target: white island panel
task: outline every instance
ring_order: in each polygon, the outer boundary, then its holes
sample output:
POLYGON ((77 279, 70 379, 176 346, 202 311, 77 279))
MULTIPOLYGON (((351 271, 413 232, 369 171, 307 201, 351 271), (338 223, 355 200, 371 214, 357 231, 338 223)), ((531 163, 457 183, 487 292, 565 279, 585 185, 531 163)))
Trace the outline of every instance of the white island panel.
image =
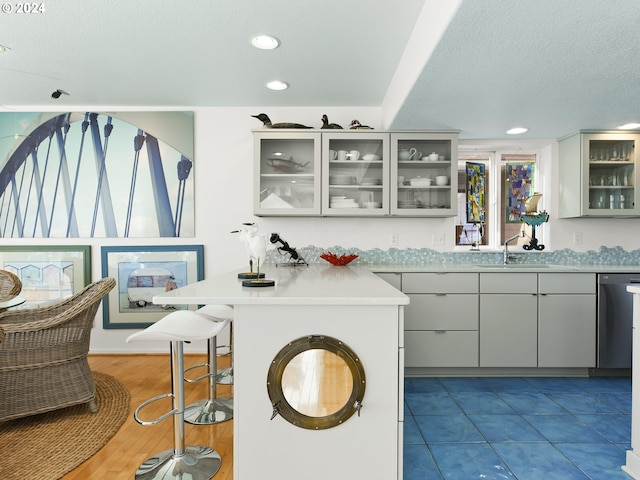
POLYGON ((633 295, 633 309, 632 352, 632 417, 631 440, 631 450, 626 451, 626 463, 622 468, 625 472, 635 479, 640 480, 640 386, 638 383, 640 380, 640 286, 627 286, 627 291, 633 295))
POLYGON ((386 480, 402 480, 403 348, 403 305, 410 303, 408 297, 363 267, 333 267, 326 264, 292 268, 268 266, 263 269, 267 278, 276 281, 273 287, 244 287, 235 272, 207 279, 154 297, 154 302, 160 304, 228 304, 234 307, 234 479, 325 480, 331 478, 378 478, 386 480), (290 342, 309 335, 326 335, 342 341, 356 353, 365 371, 366 385, 360 416, 354 415, 338 426, 324 430, 310 430, 294 426, 278 415, 271 421, 273 411, 267 388, 267 377, 270 365, 280 350, 290 342))
POLYGON ((398 308, 391 306, 327 306, 239 305, 237 311, 234 332, 234 423, 234 479, 277 478, 283 480, 324 480, 332 478, 367 478, 396 479, 401 462, 400 456, 402 437, 398 437, 399 425, 399 389, 402 385, 398 359, 398 322, 389 321, 398 318, 398 308), (366 389, 360 416, 355 414, 343 424, 326 430, 310 430, 296 427, 278 415, 271 421, 272 409, 267 390, 267 373, 273 359, 286 344, 301 337, 315 334, 332 336, 344 342, 358 355, 366 374, 366 389))

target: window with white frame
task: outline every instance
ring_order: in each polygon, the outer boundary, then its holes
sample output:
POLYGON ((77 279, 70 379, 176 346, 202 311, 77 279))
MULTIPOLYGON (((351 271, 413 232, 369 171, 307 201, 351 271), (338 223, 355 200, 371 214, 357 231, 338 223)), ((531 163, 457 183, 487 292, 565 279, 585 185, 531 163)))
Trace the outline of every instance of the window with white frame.
POLYGON ((528 237, 518 239, 518 244, 528 244, 533 234, 532 227, 521 220, 527 206, 527 202, 536 193, 541 192, 541 185, 537 185, 537 153, 513 153, 493 151, 479 151, 467 152, 461 150, 458 157, 458 213, 456 221, 456 246, 464 247, 496 249, 503 245, 505 240, 524 229, 528 237))

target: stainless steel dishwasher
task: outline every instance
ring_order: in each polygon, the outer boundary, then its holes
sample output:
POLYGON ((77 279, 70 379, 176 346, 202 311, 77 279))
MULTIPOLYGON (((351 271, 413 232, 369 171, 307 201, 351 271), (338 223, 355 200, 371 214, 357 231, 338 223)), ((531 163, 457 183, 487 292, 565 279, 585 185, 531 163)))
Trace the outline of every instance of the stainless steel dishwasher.
POLYGON ((632 357, 632 295, 626 291, 627 285, 640 283, 640 273, 617 273, 615 274, 598 274, 598 281, 597 348, 597 368, 607 368, 630 369, 632 357))

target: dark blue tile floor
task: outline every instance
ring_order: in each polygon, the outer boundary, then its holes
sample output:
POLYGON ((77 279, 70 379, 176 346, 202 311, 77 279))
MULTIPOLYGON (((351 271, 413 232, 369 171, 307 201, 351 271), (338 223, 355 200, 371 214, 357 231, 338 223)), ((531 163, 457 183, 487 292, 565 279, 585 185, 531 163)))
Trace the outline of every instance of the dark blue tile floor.
POLYGON ((405 378, 404 480, 470 480, 474 479, 561 480, 630 480, 620 467, 625 463, 625 451, 631 448, 631 379, 618 377, 560 378, 444 378, 405 378))

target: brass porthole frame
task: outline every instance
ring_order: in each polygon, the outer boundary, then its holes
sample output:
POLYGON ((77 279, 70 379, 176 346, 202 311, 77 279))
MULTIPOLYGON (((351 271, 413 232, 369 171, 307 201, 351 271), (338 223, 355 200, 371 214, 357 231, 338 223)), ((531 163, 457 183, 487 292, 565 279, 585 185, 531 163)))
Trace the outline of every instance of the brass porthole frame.
POLYGON ((322 335, 309 335, 297 339, 289 343, 279 351, 271 363, 267 377, 267 390, 273 409, 272 419, 279 415, 292 424, 301 428, 316 430, 328 429, 342 424, 356 412, 360 413, 366 387, 365 371, 359 358, 353 350, 343 342, 333 337, 322 335), (314 417, 303 414, 296 410, 289 404, 284 395, 282 385, 283 372, 291 360, 301 353, 313 349, 323 349, 333 353, 343 360, 350 370, 353 381, 352 392, 343 407, 329 415, 321 417, 314 417))

